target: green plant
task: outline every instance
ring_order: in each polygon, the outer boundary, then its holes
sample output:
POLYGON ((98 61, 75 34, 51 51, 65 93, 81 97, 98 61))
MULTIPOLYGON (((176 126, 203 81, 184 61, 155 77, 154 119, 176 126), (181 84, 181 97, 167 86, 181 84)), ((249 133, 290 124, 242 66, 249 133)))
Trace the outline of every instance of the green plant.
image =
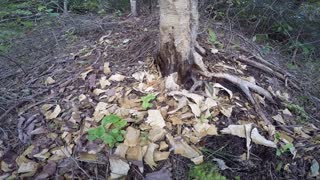
POLYGON ((290 152, 290 149, 294 147, 292 143, 288 143, 283 145, 279 148, 277 148, 276 154, 277 156, 281 156, 283 153, 290 152))
POLYGON ((189 173, 189 178, 187 179, 198 180, 226 180, 226 177, 222 176, 219 172, 218 167, 211 163, 204 163, 202 164, 193 166, 190 170, 189 173))
POLYGON ((122 129, 127 125, 127 121, 123 119, 116 115, 110 114, 112 115, 105 116, 102 120, 101 125, 96 128, 90 129, 88 132, 88 140, 92 141, 97 139, 101 139, 112 148, 113 147, 119 142, 121 142, 124 140, 123 135, 125 135, 126 131, 122 129))
POLYGON ((218 47, 219 48, 223 48, 223 47, 222 43, 217 40, 217 36, 215 32, 211 29, 208 29, 208 42, 218 47))
MULTIPOLYGON (((276 154, 277 156, 281 156, 283 154, 287 152, 290 152, 290 149, 294 148, 294 145, 291 143, 287 143, 280 146, 282 147, 278 148, 277 147, 276 154)), ((275 136, 275 143, 278 143, 280 140, 280 135, 277 131, 274 136, 275 136)))
POLYGON ((300 106, 292 103, 287 103, 285 104, 286 108, 287 108, 297 116, 297 121, 302 122, 304 122, 308 120, 309 118, 303 107, 300 106))
POLYGON ((149 102, 155 99, 156 97, 156 96, 152 94, 148 94, 148 95, 141 97, 142 105, 143 108, 146 109, 153 107, 151 106, 153 105, 149 102))

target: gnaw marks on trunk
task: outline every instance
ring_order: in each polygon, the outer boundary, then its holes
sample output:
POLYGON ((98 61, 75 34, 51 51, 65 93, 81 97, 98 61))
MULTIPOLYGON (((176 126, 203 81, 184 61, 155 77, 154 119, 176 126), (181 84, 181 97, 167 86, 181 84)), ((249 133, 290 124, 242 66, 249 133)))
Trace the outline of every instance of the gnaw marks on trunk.
POLYGON ((191 71, 191 68, 194 62, 194 58, 196 39, 197 35, 198 23, 198 12, 197 8, 198 0, 159 0, 160 10, 160 48, 157 60, 157 63, 159 66, 163 76, 167 76, 174 72, 178 72, 179 76, 179 82, 182 83, 187 79, 191 71))

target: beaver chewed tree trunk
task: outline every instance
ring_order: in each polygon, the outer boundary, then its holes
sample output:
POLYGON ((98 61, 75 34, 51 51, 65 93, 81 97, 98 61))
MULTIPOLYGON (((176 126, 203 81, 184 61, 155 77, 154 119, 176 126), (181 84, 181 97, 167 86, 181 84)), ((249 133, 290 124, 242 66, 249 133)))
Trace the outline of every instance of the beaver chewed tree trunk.
POLYGON ((196 39, 197 35, 198 23, 199 14, 198 16, 198 0, 159 0, 160 10, 160 48, 157 60, 157 63, 159 66, 163 76, 167 76, 175 72, 178 72, 179 78, 179 82, 182 83, 185 81, 191 70, 191 67, 194 63, 196 39))
MULTIPOLYGON (((193 84, 189 90, 192 92, 202 86, 203 86, 205 80, 198 80, 192 75, 195 74, 201 75, 207 78, 212 78, 224 80, 237 86, 246 96, 253 105, 260 116, 267 124, 271 123, 264 114, 260 106, 253 97, 251 91, 253 91, 267 98, 270 102, 275 103, 271 94, 266 90, 255 84, 233 75, 227 73, 209 72, 202 60, 202 55, 205 55, 205 50, 198 45, 196 41, 197 35, 199 14, 198 13, 198 0, 159 0, 160 10, 160 50, 156 62, 160 69, 163 76, 168 76, 173 73, 178 72, 178 84, 184 84, 192 78, 193 84), (197 53, 195 49, 195 48, 197 48, 197 53)), ((259 63, 259 67, 266 67, 262 69, 265 69, 269 68, 265 65, 259 63)))

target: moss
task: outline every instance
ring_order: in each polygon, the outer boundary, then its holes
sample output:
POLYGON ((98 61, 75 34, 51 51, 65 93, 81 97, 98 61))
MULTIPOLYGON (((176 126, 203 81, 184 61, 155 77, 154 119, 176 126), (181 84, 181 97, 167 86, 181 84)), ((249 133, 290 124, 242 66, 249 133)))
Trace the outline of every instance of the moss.
POLYGON ((303 107, 299 106, 300 105, 289 103, 287 103, 285 104, 286 108, 287 108, 297 116, 297 121, 300 122, 304 122, 308 120, 309 118, 303 107))
POLYGON ((189 172, 189 176, 188 176, 190 180, 226 180, 226 177, 222 176, 219 172, 218 167, 211 163, 204 163, 202 164, 193 166, 190 170, 189 172))

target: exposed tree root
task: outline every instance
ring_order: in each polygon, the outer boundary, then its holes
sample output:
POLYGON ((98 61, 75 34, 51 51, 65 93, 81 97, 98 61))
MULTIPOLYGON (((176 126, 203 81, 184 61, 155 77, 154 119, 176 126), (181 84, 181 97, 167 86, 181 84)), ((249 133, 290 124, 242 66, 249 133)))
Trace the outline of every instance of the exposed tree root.
POLYGON ((260 106, 253 97, 251 91, 249 90, 252 90, 261 95, 265 96, 270 102, 275 103, 275 102, 273 99, 271 94, 266 90, 261 87, 254 84, 248 81, 243 80, 238 77, 229 74, 223 73, 212 73, 201 71, 199 71, 200 74, 206 77, 211 78, 223 79, 226 80, 239 87, 246 96, 251 103, 254 107, 255 110, 258 114, 267 124, 271 124, 271 123, 264 114, 260 106))
POLYGON ((292 81, 288 79, 290 77, 286 74, 281 74, 283 73, 276 71, 278 70, 274 70, 270 67, 261 63, 254 61, 251 60, 243 56, 239 56, 238 60, 258 69, 265 72, 275 76, 279 79, 285 82, 286 87, 287 86, 288 82, 290 86, 300 91, 301 91, 301 88, 292 81))
MULTIPOLYGON (((268 91, 261 87, 248 81, 242 79, 236 76, 225 73, 209 73, 207 69, 203 62, 202 57, 197 53, 195 53, 194 56, 195 57, 194 62, 198 67, 201 70, 197 70, 198 73, 206 77, 210 78, 214 78, 226 80, 240 88, 254 107, 255 110, 258 114, 267 124, 271 124, 271 123, 267 118, 263 112, 260 106, 253 97, 251 91, 251 90, 263 96, 268 100, 273 103, 276 104, 272 96, 268 91)), ((195 83, 193 87, 195 86, 199 86, 199 85, 195 83)))

